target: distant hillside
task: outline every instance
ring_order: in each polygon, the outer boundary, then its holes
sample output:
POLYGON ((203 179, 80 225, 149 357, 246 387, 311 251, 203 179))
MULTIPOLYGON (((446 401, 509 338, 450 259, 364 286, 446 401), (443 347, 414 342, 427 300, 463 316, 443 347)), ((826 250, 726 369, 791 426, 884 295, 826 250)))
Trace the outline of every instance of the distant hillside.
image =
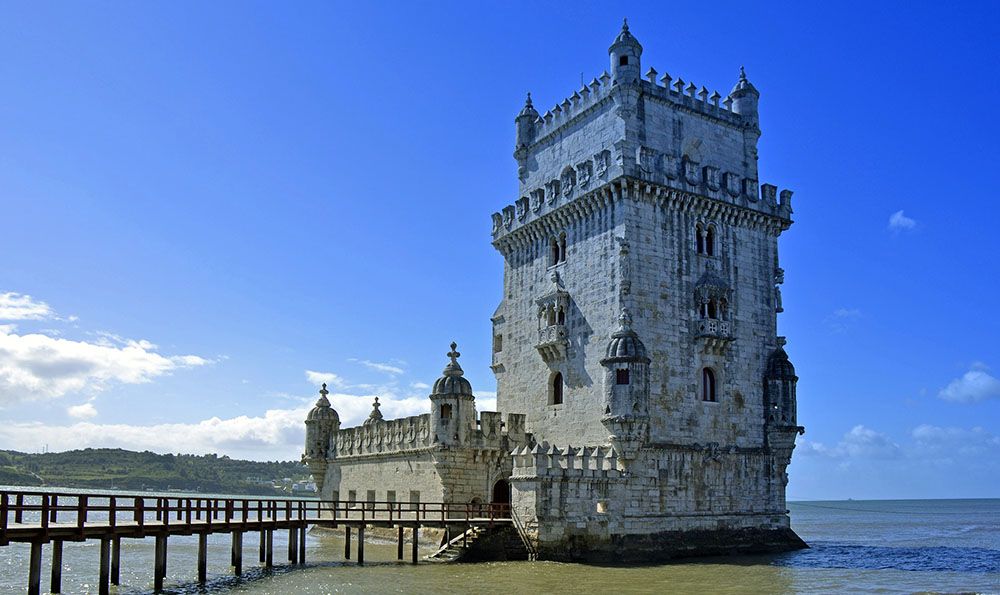
POLYGON ((203 456, 166 454, 162 455, 147 451, 137 452, 118 449, 88 449, 56 453, 32 454, 0 450, 0 485, 37 486, 60 486, 82 488, 137 490, 175 490, 214 493, 260 495, 283 495, 291 488, 283 480, 303 481, 309 477, 308 470, 297 462, 260 462, 231 459, 227 456, 207 455, 203 456), (277 482, 279 487, 272 487, 271 481, 277 482))

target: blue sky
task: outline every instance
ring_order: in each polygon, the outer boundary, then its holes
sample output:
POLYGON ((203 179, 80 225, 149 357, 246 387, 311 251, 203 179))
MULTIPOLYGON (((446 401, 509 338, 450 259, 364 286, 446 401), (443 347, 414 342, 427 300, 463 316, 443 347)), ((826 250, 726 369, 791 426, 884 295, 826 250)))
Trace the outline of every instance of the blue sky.
POLYGON ((489 243, 490 215, 517 195, 512 121, 529 89, 540 106, 553 105, 607 67, 607 49, 625 15, 645 48, 642 65, 728 92, 742 64, 761 93, 760 180, 795 189, 795 226, 781 238, 784 306, 779 325, 799 374, 799 418, 807 428, 791 468, 790 498, 999 496, 1000 484, 1000 378, 996 177, 1000 15, 996 3, 760 4, 504 3, 493 7, 458 3, 10 3, 0 6, 0 231, 0 447, 26 450, 111 446, 270 459, 299 456, 303 417, 321 380, 332 384, 335 405, 349 424, 367 415, 373 394, 382 395, 387 416, 421 412, 453 338, 483 408, 493 402, 489 318, 500 298, 502 262, 489 243))

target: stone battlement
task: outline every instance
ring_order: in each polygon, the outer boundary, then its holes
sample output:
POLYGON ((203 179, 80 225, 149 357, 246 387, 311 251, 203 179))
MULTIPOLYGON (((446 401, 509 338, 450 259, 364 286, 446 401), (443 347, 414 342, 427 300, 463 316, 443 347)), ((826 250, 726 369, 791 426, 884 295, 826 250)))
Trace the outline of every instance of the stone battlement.
MULTIPOLYGON (((564 219, 572 216, 574 202, 585 206, 582 210, 590 212, 597 204, 619 199, 627 193, 627 188, 641 186, 645 194, 668 200, 690 203, 701 197, 727 205, 778 218, 784 222, 783 227, 787 227, 791 222, 793 191, 788 189, 779 190, 776 186, 764 183, 758 187, 756 180, 741 180, 735 173, 723 172, 712 166, 699 167, 698 163, 666 155, 642 146, 640 163, 648 163, 650 167, 641 169, 639 180, 616 179, 566 194, 562 199, 559 195, 550 196, 548 187, 560 181, 554 180, 541 189, 530 191, 530 198, 525 196, 491 215, 494 242, 515 231, 545 218, 552 212, 560 225, 565 225, 564 219), (680 170, 676 169, 679 164, 683 166, 680 170)), ((712 210, 723 211, 722 204, 712 210)))
MULTIPOLYGON (((716 89, 711 92, 704 86, 699 87, 691 82, 686 83, 681 77, 675 80, 666 72, 657 80, 657 71, 651 67, 646 74, 647 80, 634 81, 648 95, 675 104, 696 113, 732 126, 742 126, 745 121, 740 115, 732 111, 732 99, 728 94, 724 98, 716 89)), ((573 123, 576 119, 611 96, 613 88, 611 76, 605 70, 600 76, 595 78, 539 116, 535 121, 533 144, 544 142, 550 136, 573 123)))
POLYGON ((613 447, 608 446, 584 447, 573 447, 569 444, 563 448, 543 442, 532 446, 525 446, 510 453, 513 458, 513 476, 525 478, 530 477, 546 477, 561 476, 565 477, 615 479, 621 476, 622 472, 618 463, 618 455, 613 447))

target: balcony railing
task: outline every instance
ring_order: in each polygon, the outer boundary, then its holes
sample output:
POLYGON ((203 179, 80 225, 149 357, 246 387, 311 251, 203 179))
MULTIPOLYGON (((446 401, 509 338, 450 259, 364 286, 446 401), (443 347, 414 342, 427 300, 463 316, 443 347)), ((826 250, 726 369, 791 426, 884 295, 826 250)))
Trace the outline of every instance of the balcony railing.
POLYGON ((546 362, 565 358, 568 344, 568 334, 566 326, 562 324, 554 324, 539 329, 539 338, 536 348, 546 362))
POLYGON ((728 338, 732 338, 732 325, 731 321, 706 318, 697 321, 697 336, 702 337, 728 338))

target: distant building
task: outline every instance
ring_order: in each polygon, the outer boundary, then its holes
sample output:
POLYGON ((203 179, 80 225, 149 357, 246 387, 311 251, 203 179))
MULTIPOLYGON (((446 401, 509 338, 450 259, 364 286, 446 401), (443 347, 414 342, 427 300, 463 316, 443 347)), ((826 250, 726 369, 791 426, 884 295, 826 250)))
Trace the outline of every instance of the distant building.
POLYGON ((655 559, 683 554, 790 549, 804 545, 791 530, 785 502, 786 471, 797 436, 795 371, 776 332, 783 272, 778 261, 777 239, 791 224, 791 191, 757 183, 758 93, 743 71, 727 97, 650 68, 640 77, 642 47, 625 24, 609 49, 610 69, 540 116, 529 97, 515 121, 520 198, 493 215, 493 245, 505 259, 503 297, 492 319, 498 412, 476 412, 472 387, 463 375, 454 343, 442 377, 434 384, 427 414, 396 420, 383 420, 378 403, 363 426, 343 429, 324 389, 308 418, 305 456, 323 497, 351 501, 510 502, 542 557, 655 559))

